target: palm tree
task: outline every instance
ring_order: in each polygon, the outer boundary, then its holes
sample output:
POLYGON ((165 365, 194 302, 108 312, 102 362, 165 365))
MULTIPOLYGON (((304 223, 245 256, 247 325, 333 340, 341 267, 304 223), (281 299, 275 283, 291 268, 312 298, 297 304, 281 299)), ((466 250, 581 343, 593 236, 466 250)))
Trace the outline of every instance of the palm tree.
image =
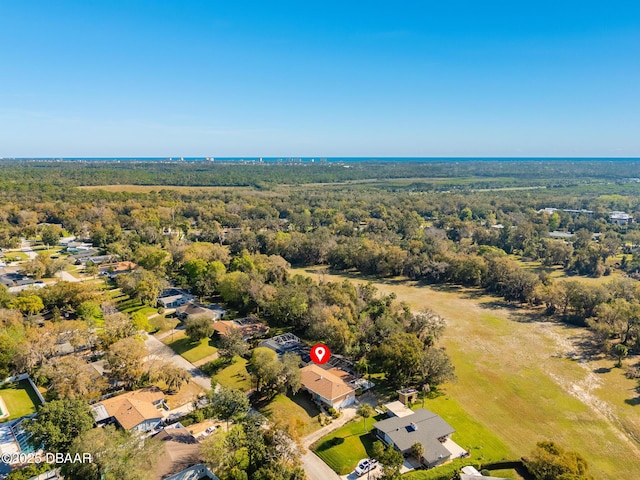
POLYGON ((366 431, 366 419, 370 417, 375 413, 373 409, 370 405, 369 405, 365 403, 361 404, 357 410, 357 414, 361 416, 363 418, 364 422, 364 428, 366 431))

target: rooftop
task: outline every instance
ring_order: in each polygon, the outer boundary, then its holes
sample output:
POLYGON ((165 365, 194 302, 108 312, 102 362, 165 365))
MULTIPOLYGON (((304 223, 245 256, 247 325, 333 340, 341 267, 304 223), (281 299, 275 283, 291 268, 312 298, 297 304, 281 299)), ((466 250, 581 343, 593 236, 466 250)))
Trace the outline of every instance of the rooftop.
POLYGON ((154 387, 150 387, 116 396, 102 401, 92 407, 97 417, 96 420, 99 421, 113 416, 123 428, 128 430, 147 420, 163 417, 154 404, 154 403, 164 399, 164 394, 158 389, 154 387))
POLYGON ((404 452, 408 450, 417 442, 422 444, 424 448, 424 453, 423 457, 427 463, 432 463, 444 457, 449 457, 451 453, 442 444, 439 439, 446 437, 456 431, 438 415, 425 409, 419 409, 412 414, 402 417, 392 417, 374 424, 374 428, 386 434, 400 451, 404 452))
POLYGON ((311 364, 301 369, 301 383, 306 389, 315 393, 328 400, 333 400, 346 394, 355 391, 354 388, 349 385, 341 378, 333 372, 322 369, 319 365, 311 364))

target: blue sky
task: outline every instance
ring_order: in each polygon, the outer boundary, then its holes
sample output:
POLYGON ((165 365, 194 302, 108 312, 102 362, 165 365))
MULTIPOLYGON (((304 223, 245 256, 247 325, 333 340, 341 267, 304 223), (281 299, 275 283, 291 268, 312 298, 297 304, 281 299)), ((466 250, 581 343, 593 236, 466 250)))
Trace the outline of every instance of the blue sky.
POLYGON ((240 1, 0 0, 0 157, 102 156, 640 156, 640 3, 636 1, 414 1, 409 2, 347 1, 244 2, 240 1))

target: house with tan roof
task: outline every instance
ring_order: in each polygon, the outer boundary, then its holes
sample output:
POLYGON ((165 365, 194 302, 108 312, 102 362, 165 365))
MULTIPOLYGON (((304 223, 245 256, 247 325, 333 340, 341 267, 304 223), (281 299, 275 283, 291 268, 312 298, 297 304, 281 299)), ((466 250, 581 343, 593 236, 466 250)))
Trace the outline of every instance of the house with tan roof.
POLYGON ((234 329, 239 331, 245 341, 249 340, 253 338, 263 336, 269 331, 269 327, 254 317, 246 317, 246 318, 231 320, 223 320, 215 322, 213 326, 215 331, 219 335, 227 335, 234 329))
POLYGON ((315 364, 311 364, 301 369, 301 384, 304 389, 309 392, 314 400, 328 407, 332 407, 336 409, 350 405, 355 402, 355 389, 332 371, 326 370, 315 364))
POLYGON ((143 432, 151 431, 161 424, 163 416, 160 409, 164 407, 164 395, 157 387, 150 387, 109 398, 98 403, 91 407, 98 425, 114 423, 125 430, 143 432))

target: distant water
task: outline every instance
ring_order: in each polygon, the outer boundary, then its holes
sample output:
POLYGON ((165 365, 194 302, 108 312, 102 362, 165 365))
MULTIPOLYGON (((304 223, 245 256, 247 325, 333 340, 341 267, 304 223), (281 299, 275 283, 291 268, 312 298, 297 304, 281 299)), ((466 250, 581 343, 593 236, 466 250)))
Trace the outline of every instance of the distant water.
POLYGON ((224 163, 228 162, 249 163, 293 163, 343 163, 376 162, 392 163, 407 162, 475 162, 479 161, 500 162, 529 162, 534 161, 545 162, 568 161, 572 162, 589 161, 601 161, 605 162, 618 161, 640 161, 639 157, 503 157, 117 157, 73 158, 7 158, 3 160, 65 162, 187 162, 224 163))

